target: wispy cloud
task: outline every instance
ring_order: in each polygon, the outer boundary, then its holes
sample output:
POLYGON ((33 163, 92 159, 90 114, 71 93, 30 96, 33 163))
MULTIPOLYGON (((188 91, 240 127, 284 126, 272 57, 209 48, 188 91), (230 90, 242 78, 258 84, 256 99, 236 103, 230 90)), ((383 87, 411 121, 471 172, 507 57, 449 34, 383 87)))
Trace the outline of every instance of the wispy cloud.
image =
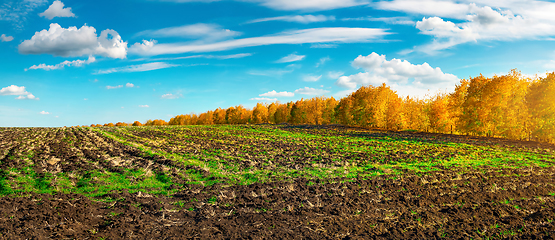
POLYGON ((265 101, 277 101, 277 98, 269 98, 261 97, 263 98, 254 97, 256 98, 251 98, 250 100, 265 101))
POLYGON ((103 70, 99 70, 94 74, 106 74, 120 72, 140 72, 149 71, 168 68, 180 66, 179 64, 171 64, 163 62, 151 62, 153 63, 148 63, 136 65, 132 65, 123 67, 107 69, 103 70))
POLYGON ((294 95, 294 93, 292 92, 283 91, 281 92, 277 92, 274 90, 271 91, 266 93, 260 94, 259 95, 259 96, 266 97, 293 97, 294 95))
POLYGON ((322 95, 330 92, 329 90, 319 89, 318 89, 307 87, 303 88, 302 88, 295 90, 295 93, 306 95, 316 96, 317 95, 322 95))
POLYGON ((284 32, 277 34, 258 37, 247 38, 223 41, 205 44, 197 44, 188 42, 184 43, 161 44, 151 41, 143 41, 143 43, 136 43, 129 48, 129 52, 134 54, 145 55, 177 54, 191 52, 208 52, 221 51, 240 48, 279 44, 328 43, 350 43, 369 42, 379 40, 384 36, 390 34, 387 29, 373 28, 349 28, 339 27, 337 28, 316 28, 284 32))
POLYGON ((116 86, 106 86, 106 89, 116 89, 121 88, 124 86, 122 85, 118 85, 116 86))
POLYGON ((321 75, 317 76, 309 75, 304 75, 302 79, 304 80, 302 81, 309 82, 315 82, 319 80, 323 76, 321 75))
POLYGON ((250 1, 258 2, 262 5, 272 9, 281 10, 300 10, 311 11, 327 10, 343 8, 356 6, 365 5, 370 2, 366 0, 252 0, 250 1))
POLYGON ((300 65, 292 64, 291 64, 286 67, 281 69, 277 69, 257 70, 253 70, 247 71, 247 74, 261 76, 280 77, 285 74, 290 73, 292 73, 296 69, 300 67, 300 65))
POLYGON ((139 105, 140 108, 149 108, 149 105, 139 105))
POLYGON ((297 55, 296 53, 292 53, 276 61, 276 63, 287 63, 291 62, 300 61, 304 59, 305 57, 305 55, 297 55))
POLYGON ((39 114, 46 115, 52 114, 50 113, 45 111, 41 111, 40 113, 39 111, 39 114))
POLYGON ((328 61, 331 60, 329 56, 325 57, 320 58, 319 62, 317 63, 316 63, 315 67, 317 68, 323 65, 328 61))
POLYGON ((166 93, 168 94, 164 94, 160 97, 163 99, 175 99, 183 97, 183 95, 182 94, 178 94, 166 93))
POLYGON ((49 71, 50 70, 55 70, 64 68, 66 66, 72 66, 79 67, 92 63, 96 61, 96 58, 90 55, 88 60, 77 60, 69 61, 67 60, 61 63, 54 65, 48 65, 44 64, 34 65, 24 70, 26 71, 36 69, 41 69, 49 71))
POLYGON ((142 58, 131 60, 134 61, 166 61, 173 60, 192 59, 196 58, 217 59, 221 60, 230 59, 236 59, 241 58, 248 57, 253 55, 253 53, 238 53, 240 54, 222 55, 194 55, 181 57, 165 58, 142 58))
POLYGON ((335 17, 334 16, 316 15, 290 15, 288 16, 282 16, 265 18, 261 18, 250 21, 246 23, 255 23, 271 21, 279 21, 294 22, 306 24, 311 23, 317 22, 334 21, 335 17))
POLYGON ((135 85, 131 83, 126 83, 126 85, 124 85, 128 88, 132 88, 136 86, 135 85))
POLYGON ((416 22, 407 17, 359 17, 355 18, 342 18, 341 21, 373 21, 384 22, 388 24, 407 25, 415 25, 416 22))
POLYGON ((241 35, 241 33, 227 29, 225 29, 220 26, 216 24, 197 23, 197 24, 188 25, 173 27, 166 28, 155 30, 148 30, 137 33, 135 36, 146 36, 158 38, 171 37, 179 37, 192 39, 196 39, 204 41, 212 41, 226 39, 237 36, 241 35))
POLYGON ((4 34, 0 35, 0 40, 3 42, 9 42, 13 40, 14 39, 13 36, 8 36, 4 34))

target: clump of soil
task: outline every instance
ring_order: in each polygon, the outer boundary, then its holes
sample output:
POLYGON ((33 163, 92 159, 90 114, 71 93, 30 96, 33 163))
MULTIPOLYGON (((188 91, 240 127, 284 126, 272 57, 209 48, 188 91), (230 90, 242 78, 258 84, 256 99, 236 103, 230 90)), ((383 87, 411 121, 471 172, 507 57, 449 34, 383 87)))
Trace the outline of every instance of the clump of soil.
POLYGON ((129 239, 142 239, 149 238, 172 239, 194 238, 199 239, 234 239, 238 238, 263 239, 359 239, 471 238, 476 239, 491 237, 502 238, 552 238, 555 231, 554 168, 529 169, 494 171, 460 174, 455 171, 440 171, 421 176, 409 174, 397 177, 383 176, 367 180, 359 180, 335 179, 330 182, 310 182, 305 179, 296 179, 292 182, 258 183, 245 186, 208 186, 192 185, 180 192, 169 196, 153 196, 140 192, 130 193, 126 190, 92 199, 76 194, 33 194, 23 197, 5 197, 0 199, 0 236, 7 239, 26 238, 129 239))

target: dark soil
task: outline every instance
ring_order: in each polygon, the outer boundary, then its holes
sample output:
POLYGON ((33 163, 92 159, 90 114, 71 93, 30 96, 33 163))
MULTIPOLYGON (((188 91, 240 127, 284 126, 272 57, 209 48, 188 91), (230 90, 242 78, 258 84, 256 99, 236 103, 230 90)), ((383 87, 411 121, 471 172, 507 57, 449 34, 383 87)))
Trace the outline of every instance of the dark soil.
MULTIPOLYGON (((473 171, 452 168, 418 175, 408 172, 402 175, 384 175, 367 179, 354 179, 308 180, 300 178, 277 182, 235 186, 218 184, 210 186, 188 185, 182 191, 169 195, 151 195, 141 192, 130 193, 126 190, 93 198, 77 194, 27 194, 0 198, 0 239, 441 239, 555 239, 555 168, 492 169, 486 168, 473 171)), ((35 130, 23 129, 0 129, 0 168, 6 172, 10 167, 32 163, 37 173, 56 172, 85 172, 96 169, 118 172, 125 168, 177 169, 183 166, 158 156, 146 155, 139 150, 107 138, 98 133, 80 128, 35 130), (36 154, 29 158, 22 157, 31 148, 36 154)), ((232 136, 195 135, 184 138, 154 131, 145 133, 138 132, 128 137, 151 147, 178 152, 199 152, 217 148, 231 151, 244 147, 254 151, 267 150, 261 146, 248 146, 249 142, 234 143, 238 139, 232 136), (173 140, 156 145, 148 141, 160 135, 173 140), (192 139, 205 139, 209 147, 181 142, 192 139)), ((348 128, 343 134, 361 135, 386 134, 391 137, 415 138, 424 141, 446 141, 471 143, 481 145, 510 145, 518 148, 550 150, 554 145, 532 142, 522 142, 491 138, 470 138, 462 136, 401 132, 358 132, 348 128)), ((256 141, 284 150, 273 154, 287 155, 301 147, 291 142, 278 142, 268 139, 256 141)), ((342 126, 305 127, 283 125, 279 128, 289 131, 313 131, 318 134, 325 128, 347 128, 342 126)))
POLYGON ((126 191, 100 197, 111 201, 98 201, 74 194, 33 194, 23 197, 5 197, 0 200, 0 231, 4 239, 46 239, 50 238, 95 239, 102 237, 106 239, 190 239, 264 239, 399 239, 434 238, 478 239, 487 237, 508 238, 552 239, 555 232, 554 168, 543 168, 484 172, 459 175, 453 171, 437 172, 422 176, 408 175, 395 179, 385 176, 372 179, 341 183, 341 179, 337 179, 337 183, 316 183, 312 185, 302 178, 291 183, 287 182, 228 187, 220 186, 191 186, 186 190, 170 196, 150 196, 139 192, 131 194, 126 191))

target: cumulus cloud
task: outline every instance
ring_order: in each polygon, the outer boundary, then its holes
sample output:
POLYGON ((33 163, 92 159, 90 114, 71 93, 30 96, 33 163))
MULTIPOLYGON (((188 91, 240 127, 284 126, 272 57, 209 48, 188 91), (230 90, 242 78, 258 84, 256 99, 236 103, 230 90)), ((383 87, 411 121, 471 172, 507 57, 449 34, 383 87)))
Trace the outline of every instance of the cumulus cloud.
POLYGON ((427 91, 427 89, 439 89, 452 88, 458 82, 458 78, 454 74, 443 73, 439 67, 433 68, 427 62, 419 65, 412 64, 406 60, 394 59, 387 61, 385 55, 380 55, 374 52, 367 56, 360 55, 352 62, 352 66, 356 68, 361 68, 366 71, 353 75, 340 77, 336 82, 337 86, 353 89, 360 85, 379 85, 384 83, 397 89, 404 89, 403 94, 420 94, 427 91))
POLYGON ((64 5, 61 1, 57 0, 55 0, 45 12, 39 14, 39 16, 44 17, 51 20, 55 17, 75 17, 75 14, 71 12, 71 7, 65 8, 64 9, 64 5))
POLYGON ((322 95, 330 92, 329 90, 319 89, 312 88, 308 87, 303 87, 305 88, 302 88, 295 90, 295 93, 306 95, 316 96, 317 95, 322 95))
POLYGON ((118 85, 116 86, 106 86, 106 89, 114 89, 121 88, 124 86, 122 85, 118 85))
POLYGON ((144 108, 149 108, 149 105, 139 105, 139 107, 144 108))
POLYGON ((322 75, 316 76, 310 75, 306 75, 302 77, 303 81, 310 82, 315 82, 319 80, 321 80, 319 79, 323 76, 322 75))
POLYGON ((364 5, 370 2, 366 0, 251 0, 249 1, 257 2, 266 7, 278 10, 311 10, 315 11, 322 10, 327 10, 357 6, 364 5))
POLYGON ((180 37, 192 39, 199 39, 205 41, 212 41, 230 38, 241 35, 241 33, 227 29, 222 28, 220 25, 214 24, 197 23, 197 24, 179 26, 175 27, 171 27, 155 30, 148 30, 137 33, 136 36, 146 36, 159 38, 170 37, 180 37))
POLYGON ((171 64, 163 62, 153 62, 151 63, 147 63, 143 64, 133 65, 122 67, 100 70, 97 71, 96 74, 106 74, 118 72, 140 72, 149 71, 167 68, 176 67, 181 65, 175 64, 171 64))
POLYGON ((462 44, 483 41, 511 41, 523 39, 539 40, 544 39, 552 39, 555 34, 555 15, 552 14, 555 9, 555 3, 543 1, 525 1, 521 0, 509 1, 497 1, 483 0, 478 2, 467 0, 458 1, 432 0, 419 1, 401 0, 381 1, 375 4, 379 9, 398 11, 408 13, 424 15, 423 19, 415 23, 416 28, 423 34, 433 36, 434 40, 428 44, 416 47, 412 50, 408 50, 403 52, 419 51, 434 55, 438 51, 451 48, 457 45, 462 44), (443 18, 455 19, 458 21, 450 21, 443 18))
POLYGON ((175 99, 183 97, 183 95, 182 94, 178 94, 166 93, 168 94, 164 94, 160 97, 163 99, 175 99))
POLYGON ((304 59, 305 57, 305 55, 297 55, 296 53, 292 53, 276 61, 276 63, 287 63, 291 62, 300 61, 304 59))
POLYGON ((317 22, 334 21, 335 17, 334 16, 316 15, 291 15, 289 16, 283 16, 264 18, 257 19, 247 22, 248 23, 255 23, 271 21, 279 21, 294 22, 306 24, 311 23, 317 22))
POLYGON ((277 101, 277 98, 269 98, 261 97, 263 98, 254 97, 256 98, 251 98, 250 100, 265 101, 277 101))
POLYGON ((88 60, 77 60, 69 61, 67 60, 61 63, 54 65, 48 65, 44 64, 34 65, 24 70, 26 71, 36 69, 41 69, 49 71, 50 70, 62 69, 66 66, 71 66, 80 67, 84 65, 92 63, 96 61, 96 58, 90 55, 88 60))
POLYGON ((40 113, 39 111, 39 114, 46 115, 52 114, 50 113, 45 111, 41 111, 40 113))
POLYGON ((134 86, 134 84, 130 83, 126 83, 125 87, 126 86, 128 88, 133 88, 134 86))
POLYGON ((271 91, 266 93, 260 94, 259 95, 259 96, 266 97, 293 97, 294 95, 294 93, 292 92, 283 91, 281 92, 277 92, 274 90, 271 91))
POLYGON ((192 52, 206 52, 221 51, 240 48, 258 46, 281 44, 295 44, 312 43, 316 44, 323 43, 350 43, 369 42, 379 40, 384 36, 389 34, 386 29, 374 28, 350 28, 339 27, 335 28, 315 28, 283 32, 276 34, 258 37, 229 40, 212 43, 203 44, 186 42, 185 43, 159 44, 154 41, 143 41, 143 43, 136 43, 129 48, 129 52, 135 54, 146 55, 178 54, 192 52))
POLYGON ((24 99, 39 100, 39 98, 37 98, 32 94, 29 92, 25 90, 27 89, 23 86, 11 85, 10 86, 0 89, 0 96, 13 95, 20 95, 14 99, 20 99, 18 100, 24 99))
POLYGON ((110 29, 104 30, 97 37, 96 28, 84 25, 80 28, 74 27, 62 28, 58 23, 52 23, 49 28, 36 33, 31 39, 23 41, 19 46, 19 52, 22 54, 50 54, 56 56, 61 56, 66 57, 71 56, 98 55, 113 58, 125 58, 127 53, 127 43, 122 40, 120 35, 115 31, 110 29))
POLYGON ((14 39, 13 36, 8 36, 4 34, 0 35, 0 40, 3 42, 8 42, 13 40, 14 39))

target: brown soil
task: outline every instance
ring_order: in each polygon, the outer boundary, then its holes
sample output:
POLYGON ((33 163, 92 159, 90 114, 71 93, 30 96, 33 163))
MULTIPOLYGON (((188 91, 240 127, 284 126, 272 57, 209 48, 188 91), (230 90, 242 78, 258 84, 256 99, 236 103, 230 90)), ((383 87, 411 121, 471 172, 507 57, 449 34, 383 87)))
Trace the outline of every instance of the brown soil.
POLYGON ((385 176, 351 182, 319 183, 310 186, 306 180, 300 178, 291 183, 286 182, 229 187, 219 186, 191 186, 186 190, 171 196, 151 196, 140 193, 124 192, 101 197, 111 197, 112 202, 95 201, 79 195, 71 194, 42 195, 36 194, 25 197, 5 197, 0 200, 0 236, 7 239, 46 239, 50 238, 97 239, 101 237, 108 239, 239 239, 396 239, 435 238, 478 239, 487 237, 506 238, 552 239, 555 233, 555 197, 549 194, 555 192, 554 168, 542 168, 459 174, 453 171, 437 172, 423 176, 407 175, 395 180, 385 176))
MULTIPOLYGON (((334 179, 330 181, 309 181, 301 178, 271 183, 257 183, 245 186, 212 186, 188 185, 184 190, 169 196, 154 196, 140 192, 130 193, 126 191, 93 198, 75 194, 29 194, 18 197, 0 197, 0 239, 426 239, 555 239, 555 168, 491 169, 485 168, 474 172, 453 169, 420 175, 409 173, 399 176, 384 175, 365 180, 334 179)), ((48 172, 84 172, 97 169, 118 172, 125 168, 177 169, 184 167, 162 157, 146 155, 138 150, 107 138, 98 133, 79 128, 62 129, 0 129, 0 169, 4 170, 21 165, 32 165, 37 173, 48 172), (29 148, 35 153, 31 158, 23 157, 29 148)), ((144 133, 136 132, 128 138, 155 149, 181 153, 199 152, 219 149, 229 155, 221 160, 234 161, 239 149, 252 154, 252 160, 242 164, 256 164, 265 154, 280 159, 289 159, 301 150, 303 155, 323 153, 294 142, 275 141, 271 139, 259 139, 251 145, 248 139, 239 140, 234 135, 223 135, 219 132, 201 133, 184 138, 161 131, 154 130, 144 133), (204 145, 186 141, 191 139, 206 140, 204 145), (275 148, 283 150, 271 152, 275 148)), ((481 138, 423 133, 354 131, 343 126, 327 126, 318 128, 283 125, 280 129, 291 131, 312 131, 316 134, 326 134, 320 130, 330 127, 337 129, 345 128, 344 135, 371 137, 381 135, 426 141, 441 141, 462 142, 480 145, 504 145, 531 150, 552 151, 553 145, 531 142, 522 142, 491 138, 481 138)), ((343 158, 353 157, 331 152, 322 161, 339 156, 343 158)), ((302 159, 293 159, 290 164, 294 166, 302 164, 302 159)))

